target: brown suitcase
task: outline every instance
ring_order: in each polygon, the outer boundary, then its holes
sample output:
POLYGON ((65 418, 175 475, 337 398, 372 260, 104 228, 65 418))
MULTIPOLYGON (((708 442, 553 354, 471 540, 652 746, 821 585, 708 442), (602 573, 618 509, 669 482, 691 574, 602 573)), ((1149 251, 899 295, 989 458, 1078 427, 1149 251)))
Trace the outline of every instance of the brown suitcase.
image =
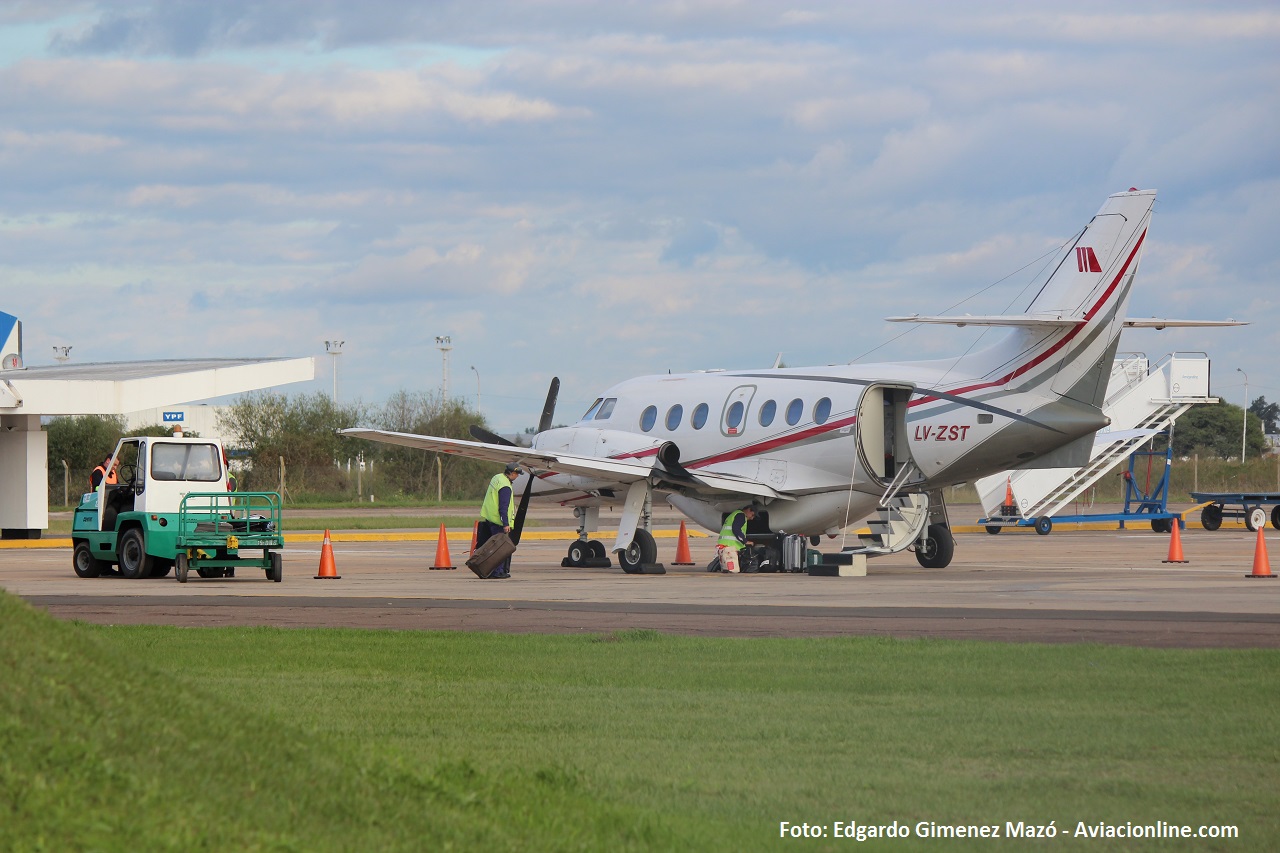
POLYGON ((466 562, 467 567, 471 569, 477 576, 483 579, 489 578, 497 567, 515 552, 516 548, 506 533, 497 533, 477 548, 466 562))

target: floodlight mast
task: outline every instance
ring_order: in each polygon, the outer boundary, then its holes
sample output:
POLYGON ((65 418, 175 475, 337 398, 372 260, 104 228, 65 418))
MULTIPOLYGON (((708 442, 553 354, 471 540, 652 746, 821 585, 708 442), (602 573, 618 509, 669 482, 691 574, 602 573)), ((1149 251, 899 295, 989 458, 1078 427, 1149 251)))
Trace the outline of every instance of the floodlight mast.
POLYGON ((450 336, 435 336, 435 342, 442 354, 442 399, 447 400, 449 397, 449 353, 452 348, 450 336))
POLYGON ((1237 368, 1244 378, 1244 410, 1242 420, 1242 448, 1241 461, 1243 466, 1245 460, 1247 429, 1247 418, 1249 402, 1248 395, 1248 382, 1247 373, 1240 368, 1237 368))
POLYGON ((332 379, 333 383, 332 398, 332 402, 336 406, 338 399, 338 358, 342 353, 342 348, 345 343, 345 340, 324 340, 326 350, 333 358, 332 379))

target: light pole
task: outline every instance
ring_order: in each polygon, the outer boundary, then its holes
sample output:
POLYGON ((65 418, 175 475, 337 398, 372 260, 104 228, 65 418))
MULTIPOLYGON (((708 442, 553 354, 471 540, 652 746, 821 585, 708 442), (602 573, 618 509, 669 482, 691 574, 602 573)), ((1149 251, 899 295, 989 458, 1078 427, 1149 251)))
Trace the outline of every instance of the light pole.
POLYGON ((436 336, 435 341, 442 354, 442 399, 447 400, 449 396, 449 351, 452 349, 450 336, 436 336))
POLYGON ((1245 460, 1247 429, 1248 393, 1248 384, 1247 373, 1238 367, 1237 371, 1242 373, 1244 380, 1244 411, 1242 421, 1242 451, 1241 458, 1242 466, 1245 460))
POLYGON ((332 378, 333 382, 332 400, 335 406, 337 402, 338 362, 338 358, 342 353, 342 346, 346 343, 342 340, 324 340, 326 350, 333 358, 332 378))
POLYGON ((469 368, 476 373, 477 390, 476 401, 476 410, 478 414, 480 411, 480 375, 477 368, 473 365, 469 368))

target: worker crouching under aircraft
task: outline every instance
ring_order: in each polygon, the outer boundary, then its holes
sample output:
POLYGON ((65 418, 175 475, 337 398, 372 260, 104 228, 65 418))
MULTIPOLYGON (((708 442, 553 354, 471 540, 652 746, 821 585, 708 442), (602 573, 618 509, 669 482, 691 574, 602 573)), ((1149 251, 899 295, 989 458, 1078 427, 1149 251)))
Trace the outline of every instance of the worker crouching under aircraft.
MULTIPOLYGON (((750 566, 750 556, 745 549, 752 544, 747 538, 747 525, 756 517, 757 509, 756 504, 750 504, 729 514, 726 518, 717 543, 717 554, 721 571, 728 574, 739 573, 744 566, 750 566)), ((754 571, 748 567, 746 571, 754 571)))

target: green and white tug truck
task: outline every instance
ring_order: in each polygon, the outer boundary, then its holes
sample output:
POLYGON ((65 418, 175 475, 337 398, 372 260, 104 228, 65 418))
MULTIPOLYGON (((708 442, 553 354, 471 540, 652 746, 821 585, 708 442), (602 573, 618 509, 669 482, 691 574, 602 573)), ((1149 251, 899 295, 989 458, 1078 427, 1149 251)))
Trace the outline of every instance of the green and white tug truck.
POLYGON ((111 464, 119 463, 116 483, 102 482, 95 491, 84 495, 75 511, 72 530, 74 572, 85 579, 113 572, 114 564, 120 576, 131 579, 164 577, 175 568, 178 582, 185 583, 192 569, 202 578, 233 577, 236 568, 261 568, 269 580, 281 582, 283 540, 279 494, 272 492, 230 492, 230 477, 221 443, 217 439, 149 436, 120 439, 111 464))

